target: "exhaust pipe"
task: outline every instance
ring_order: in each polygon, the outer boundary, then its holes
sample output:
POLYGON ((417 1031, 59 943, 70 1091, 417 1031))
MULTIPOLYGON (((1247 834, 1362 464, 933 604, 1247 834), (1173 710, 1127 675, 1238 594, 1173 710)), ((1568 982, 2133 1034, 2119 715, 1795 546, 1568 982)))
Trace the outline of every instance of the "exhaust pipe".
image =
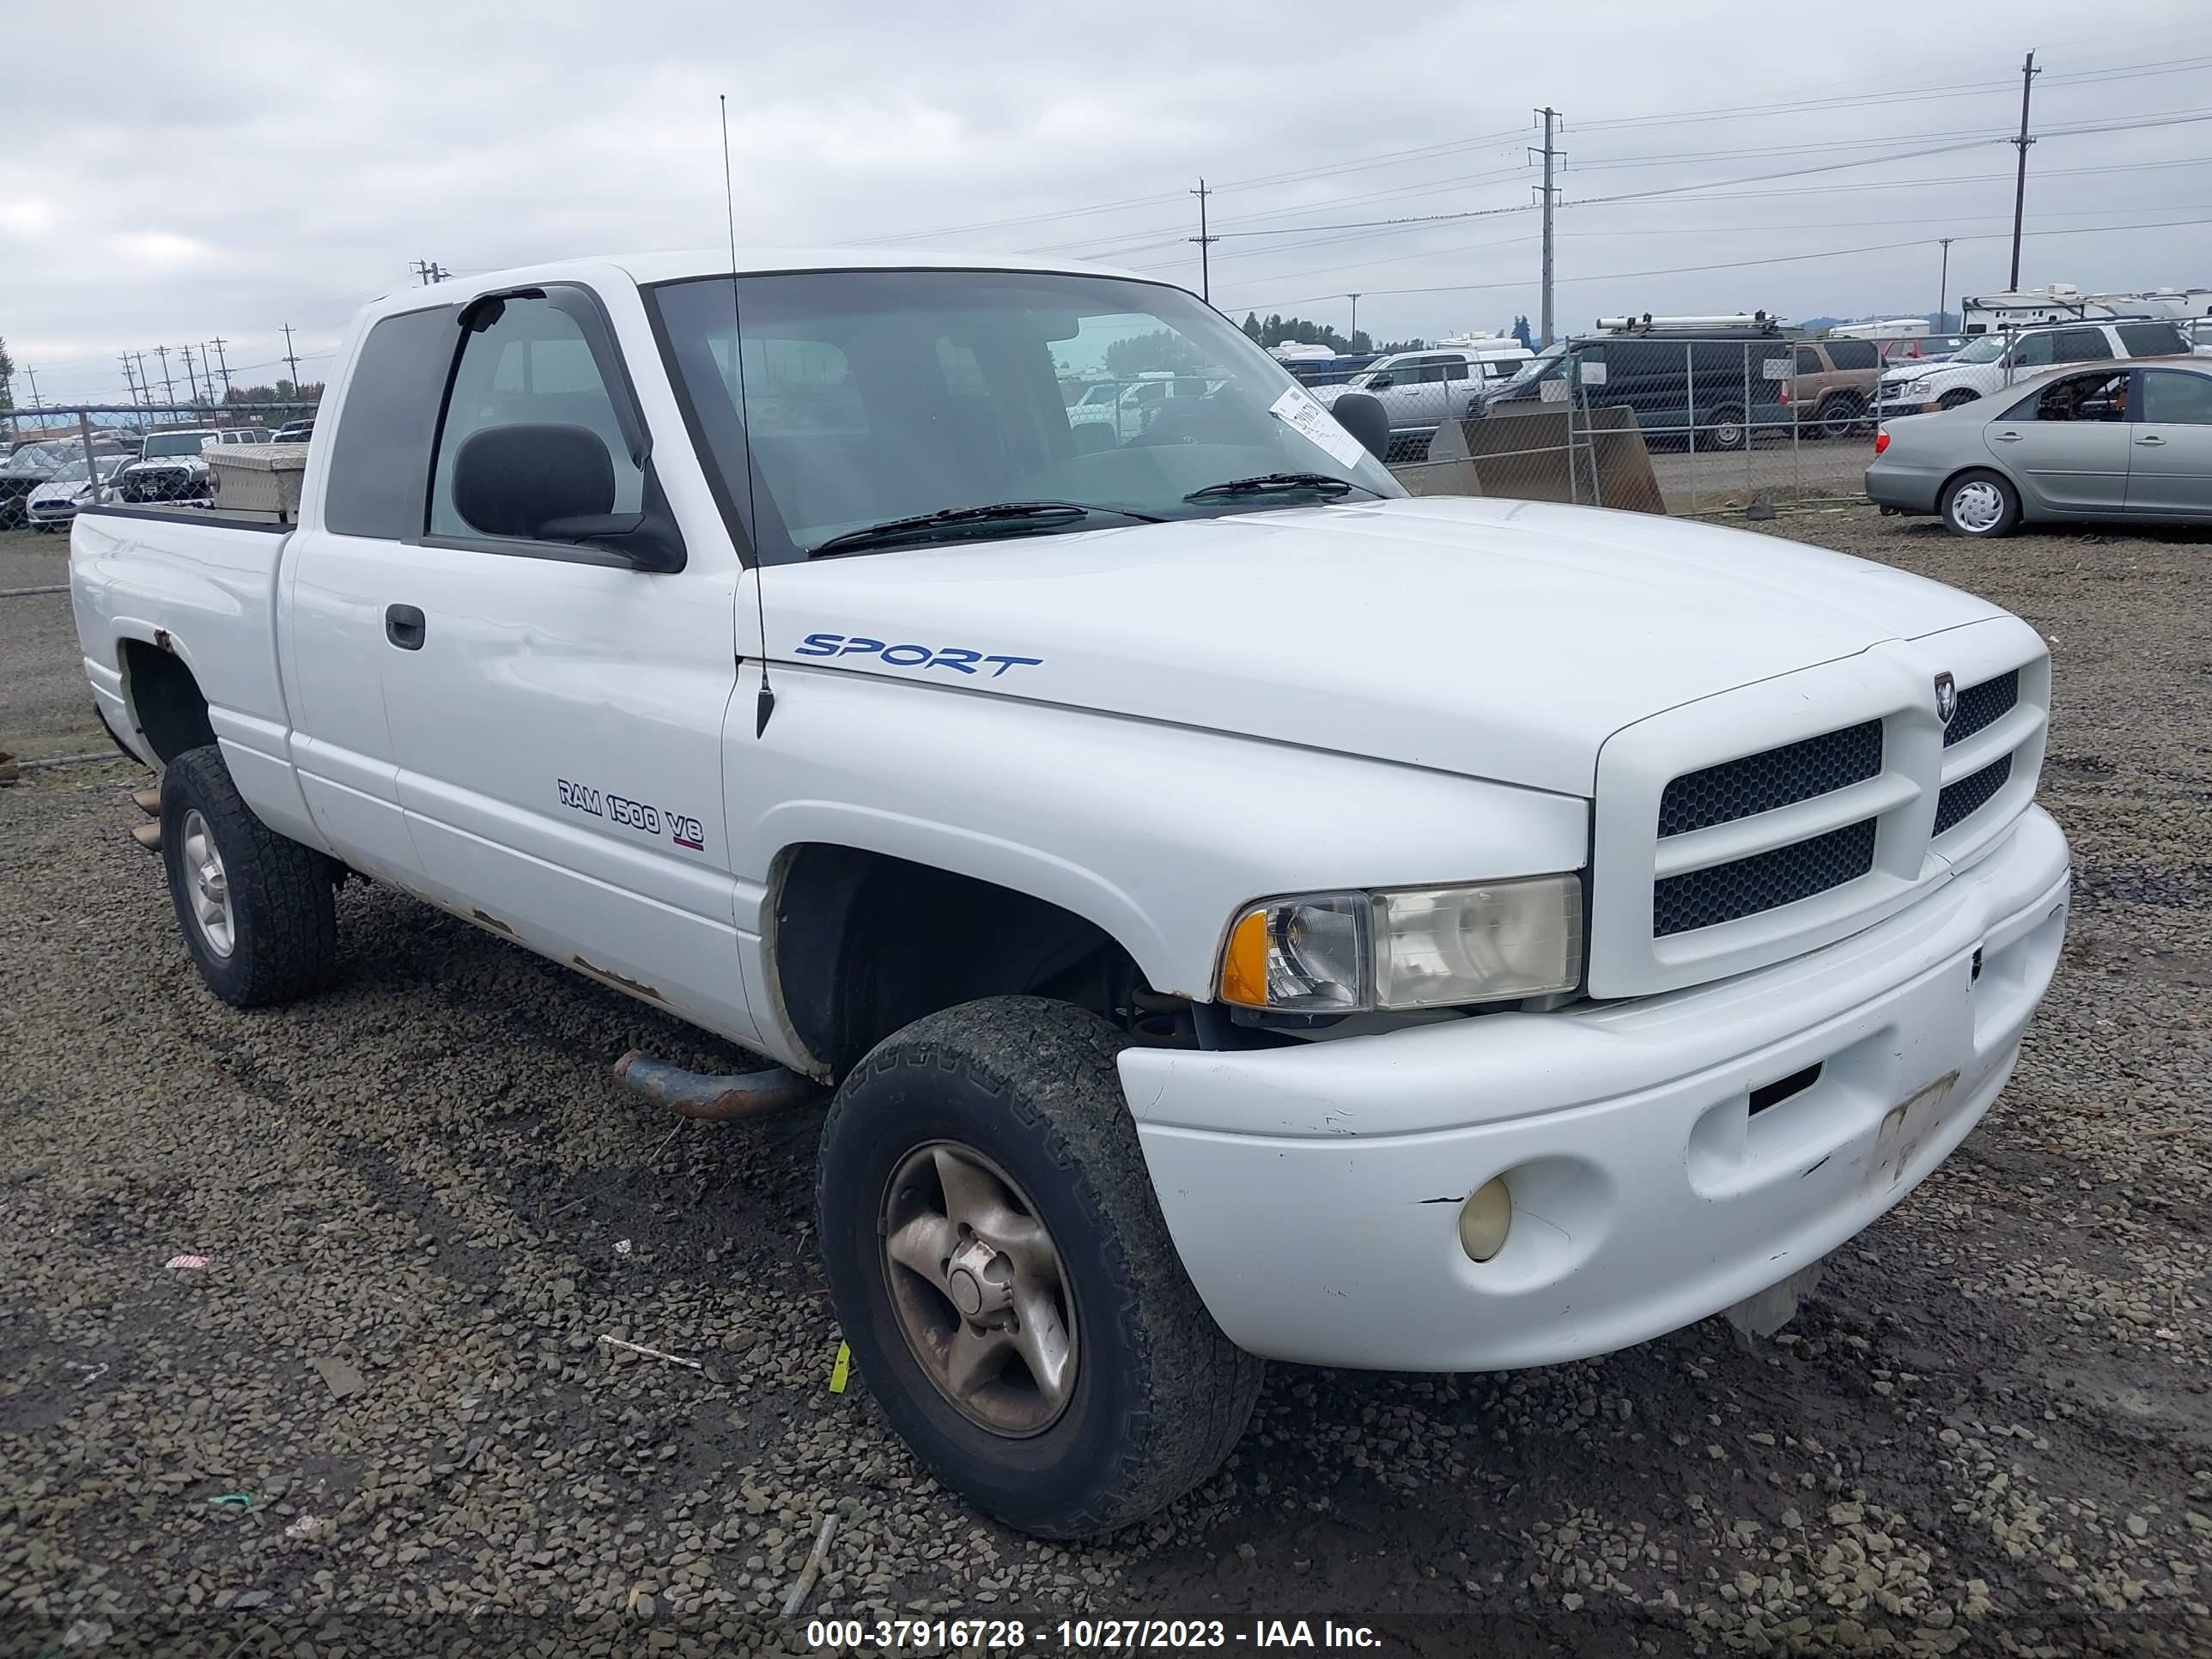
POLYGON ((641 1050, 631 1050, 617 1061, 614 1073, 630 1088, 652 1100, 666 1104, 679 1116, 696 1121, 720 1121, 764 1116, 805 1106, 820 1097, 821 1085, 783 1066, 772 1066, 758 1072, 715 1075, 690 1072, 652 1057, 641 1050))
POLYGON ((134 803, 145 816, 150 818, 159 817, 161 809, 161 794, 158 786, 150 786, 134 792, 132 798, 134 803))
POLYGON ((150 853, 159 854, 162 846, 161 826, 156 822, 134 827, 130 832, 131 837, 137 846, 150 853))

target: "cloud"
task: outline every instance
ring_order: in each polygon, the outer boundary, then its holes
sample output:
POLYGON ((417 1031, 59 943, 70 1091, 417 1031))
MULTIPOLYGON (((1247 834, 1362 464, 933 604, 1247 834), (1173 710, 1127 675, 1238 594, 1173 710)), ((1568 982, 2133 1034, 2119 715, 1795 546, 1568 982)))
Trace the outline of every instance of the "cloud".
MULTIPOLYGON (((1549 6, 1415 8, 1378 31, 1322 0, 1198 5, 1133 0, 1106 10, 986 3, 947 10, 862 0, 838 8, 547 0, 520 10, 386 0, 373 11, 295 4, 278 31, 177 28, 173 5, 109 0, 102 21, 102 94, 77 77, 12 77, 10 151, 0 175, 0 328, 51 396, 119 394, 115 352, 226 338, 233 364, 274 364, 289 321, 312 373, 361 301, 409 282, 417 258, 465 272, 565 255, 719 244, 725 215, 717 94, 727 94, 739 240, 760 245, 836 246, 935 231, 903 245, 1092 256, 1197 286, 1195 183, 1209 180, 1212 295, 1224 309, 1293 310, 1343 323, 1357 287, 1361 325, 1387 337, 1498 327, 1539 308, 1529 106, 1548 100, 1566 111, 1557 313, 1564 326, 1625 311, 1910 314, 1935 306, 1938 236, 1951 235, 1950 298, 2003 283, 2021 50, 2039 46, 2029 229, 2024 277, 2106 288, 2191 283, 2212 271, 2212 226, 2100 234, 2084 227, 2211 216, 2212 176, 2200 125, 2067 137, 2049 128, 2193 107, 2192 76, 2151 72, 2212 52, 2212 22, 2191 0, 2140 0, 2124 31, 2098 30, 2065 0, 1955 0, 1940 50, 1901 46, 1890 30, 1747 31, 1741 0, 1558 0, 1549 6), (1493 217, 1334 230, 1364 221, 1478 210, 1493 217), (1977 148, 1905 161, 1878 158, 1960 134, 1977 148), (47 362, 21 349, 33 340, 85 343, 47 362), (1702 189, 1629 203, 1594 200, 1685 186, 1702 189), (1720 190, 1721 181, 1785 172, 1800 176, 1720 190)), ((10 19, 10 62, 76 61, 82 22, 63 7, 10 19)))

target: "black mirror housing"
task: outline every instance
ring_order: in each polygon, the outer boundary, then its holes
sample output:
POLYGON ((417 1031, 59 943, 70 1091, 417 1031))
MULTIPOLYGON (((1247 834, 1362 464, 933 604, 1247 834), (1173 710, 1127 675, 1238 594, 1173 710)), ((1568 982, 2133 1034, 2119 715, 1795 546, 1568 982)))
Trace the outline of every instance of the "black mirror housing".
POLYGON ((1378 460, 1385 460, 1389 448, 1390 431, 1388 413, 1380 401, 1363 392, 1347 392, 1339 396, 1330 406, 1336 421, 1378 460))
POLYGON ((680 570, 685 562, 683 544, 649 467, 647 472, 647 511, 616 514, 613 464, 605 441, 586 427, 546 423, 489 427, 465 438, 455 456, 451 489, 455 509, 472 528, 487 537, 596 544, 623 555, 643 570, 680 570))

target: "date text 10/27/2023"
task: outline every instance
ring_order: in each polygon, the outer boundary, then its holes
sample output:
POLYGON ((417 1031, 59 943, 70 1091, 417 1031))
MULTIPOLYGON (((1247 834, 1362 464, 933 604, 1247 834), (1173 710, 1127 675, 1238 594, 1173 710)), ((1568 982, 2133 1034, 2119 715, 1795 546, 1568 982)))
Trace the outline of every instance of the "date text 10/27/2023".
POLYGON ((1036 1644, 1057 1651, 1188 1651, 1203 1650, 1381 1650, 1384 1639, 1370 1626, 1302 1620, 1257 1620, 1243 1626, 1219 1620, 1104 1619, 1035 1623, 1020 1619, 893 1620, 830 1619, 810 1620, 805 1632, 809 1647, 837 1650, 868 1647, 885 1651, 958 1650, 1018 1650, 1036 1644))

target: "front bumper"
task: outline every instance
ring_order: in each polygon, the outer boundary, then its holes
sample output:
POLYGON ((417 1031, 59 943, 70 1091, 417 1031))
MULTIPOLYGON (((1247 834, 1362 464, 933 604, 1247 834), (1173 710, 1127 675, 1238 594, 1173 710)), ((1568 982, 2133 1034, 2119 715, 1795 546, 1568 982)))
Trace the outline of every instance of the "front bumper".
POLYGON ((1127 1049, 1121 1073, 1163 1211, 1180 1256, 1212 1316, 1239 1346, 1269 1358, 1346 1367, 1441 1371, 1492 1370, 1588 1358, 1662 1335, 1740 1302, 1818 1261, 1899 1202, 1970 1132, 2011 1073, 2025 1026, 2057 966, 2068 904, 2067 844, 2050 817, 2034 807, 1984 857, 1917 904, 1866 933, 1777 967, 1668 995, 1542 1014, 1502 1014, 1261 1052, 1127 1049), (1457 1240, 1459 1201, 1499 1174, 1513 1194, 1513 1221, 1504 1249, 1487 1263, 1470 1261, 1457 1240), (1753 1115, 1750 1092, 1819 1066, 1817 1080, 1753 1115))

